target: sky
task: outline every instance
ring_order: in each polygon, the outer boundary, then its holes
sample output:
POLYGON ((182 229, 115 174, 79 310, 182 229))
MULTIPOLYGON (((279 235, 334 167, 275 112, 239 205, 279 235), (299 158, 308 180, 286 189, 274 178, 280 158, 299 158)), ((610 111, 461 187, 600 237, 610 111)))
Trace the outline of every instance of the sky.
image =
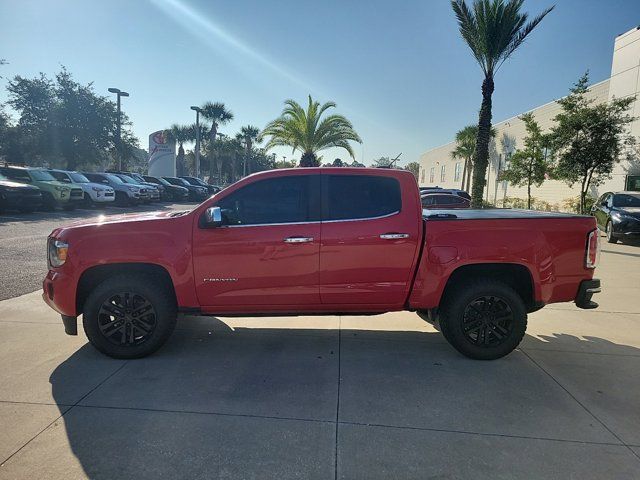
MULTIPOLYGON (((481 98, 481 72, 460 35, 448 0, 327 0, 317 1, 295 0, 109 0, 0 0, 0 57, 10 63, 0 67, 0 103, 8 100, 4 85, 14 74, 32 78, 40 72, 53 76, 63 65, 82 83, 92 82, 97 93, 108 95, 107 88, 116 87, 131 93, 122 104, 144 149, 148 146, 148 134, 176 123, 194 123, 196 114, 188 108, 209 101, 221 101, 234 113, 234 120, 219 131, 232 135, 249 123, 261 128, 280 114, 285 98, 305 103, 309 94, 321 102, 336 101, 336 112, 348 116, 364 143, 353 147, 357 160, 368 165, 376 158, 400 156, 400 165, 417 160, 422 152, 451 141, 457 130, 476 122, 481 98)), ((640 3, 636 0, 526 0, 523 8, 534 16, 555 1, 556 7, 497 74, 493 106, 493 121, 503 120, 564 95, 581 74, 588 70, 593 84, 609 77, 614 37, 640 25, 640 3)), ((323 162, 350 158, 344 150, 333 149, 322 152, 323 162)), ((277 149, 278 157, 300 158, 289 149, 277 149)))

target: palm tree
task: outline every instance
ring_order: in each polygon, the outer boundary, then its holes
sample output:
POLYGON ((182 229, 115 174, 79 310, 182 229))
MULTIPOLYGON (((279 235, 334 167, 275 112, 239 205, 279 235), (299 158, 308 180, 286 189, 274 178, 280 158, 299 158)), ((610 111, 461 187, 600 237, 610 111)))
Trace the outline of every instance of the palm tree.
POLYGON ((452 159, 464 159, 464 165, 461 185, 460 189, 468 191, 470 186, 470 180, 473 168, 472 161, 476 145, 477 132, 478 130, 477 125, 469 125, 457 132, 455 138, 456 145, 451 154, 452 159))
POLYGON ((254 141, 255 143, 261 143, 260 132, 258 128, 252 125, 248 125, 241 128, 240 134, 242 138, 246 150, 245 154, 245 158, 243 168, 243 176, 247 176, 247 164, 250 160, 254 141))
POLYGON ((554 7, 548 8, 528 23, 528 14, 520 11, 525 0, 474 0, 471 9, 464 0, 452 0, 451 4, 457 19, 461 35, 471 50, 474 57, 479 64, 484 74, 482 89, 482 102, 479 114, 478 128, 474 158, 472 206, 481 207, 488 161, 492 114, 492 96, 494 89, 494 75, 500 67, 523 43, 527 37, 554 7))
MULTIPOLYGON (((211 183, 214 177, 216 167, 214 146, 218 132, 218 128, 220 125, 224 125, 233 119, 233 115, 231 111, 227 110, 223 102, 207 102, 201 107, 202 111, 201 113, 203 117, 211 122, 211 127, 209 133, 209 154, 210 172, 209 183, 211 183)), ((217 171, 221 171, 220 167, 217 171)))
POLYGON ((284 109, 280 117, 269 123, 259 137, 270 137, 265 147, 267 150, 276 146, 288 146, 303 153, 300 162, 301 167, 319 166, 317 152, 332 147, 344 148, 353 159, 354 154, 349 141, 362 142, 360 138, 353 128, 351 122, 341 115, 335 114, 320 118, 327 110, 336 106, 335 102, 328 102, 322 105, 312 99, 309 94, 307 111, 302 106, 293 100, 286 100, 284 109))
POLYGON ((185 175, 185 152, 183 146, 186 142, 192 141, 192 131, 190 126, 173 124, 170 128, 164 131, 164 134, 169 140, 178 144, 178 154, 176 159, 177 175, 185 175))

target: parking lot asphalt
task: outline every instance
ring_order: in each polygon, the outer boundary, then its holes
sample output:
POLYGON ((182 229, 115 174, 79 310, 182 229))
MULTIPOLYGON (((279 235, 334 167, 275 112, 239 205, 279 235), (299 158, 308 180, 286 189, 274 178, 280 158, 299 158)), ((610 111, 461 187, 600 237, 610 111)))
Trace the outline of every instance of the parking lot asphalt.
POLYGON ((571 304, 552 305, 530 315, 528 332, 520 348, 504 359, 490 362, 471 361, 457 354, 434 329, 409 312, 363 317, 333 316, 273 318, 228 318, 182 317, 170 341, 155 356, 129 361, 105 358, 88 345, 85 335, 65 336, 59 317, 41 302, 39 291, 0 302, 0 479, 136 478, 313 479, 640 479, 640 304, 637 300, 640 282, 640 247, 605 244, 597 275, 604 282, 598 310, 578 310, 571 304))
POLYGON ((0 263, 1 267, 0 284, 0 301, 34 291, 41 286, 42 281, 47 272, 46 259, 46 239, 53 229, 72 222, 101 215, 117 214, 170 209, 192 209, 195 204, 181 204, 156 203, 132 207, 110 207, 89 209, 79 209, 69 212, 65 211, 24 213, 6 212, 0 214, 0 263))

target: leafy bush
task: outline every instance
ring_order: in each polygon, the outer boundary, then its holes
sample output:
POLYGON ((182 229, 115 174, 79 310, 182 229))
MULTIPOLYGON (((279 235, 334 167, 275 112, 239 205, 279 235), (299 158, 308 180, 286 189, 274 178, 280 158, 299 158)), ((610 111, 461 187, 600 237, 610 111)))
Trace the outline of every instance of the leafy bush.
MULTIPOLYGON (((548 211, 559 211, 559 205, 550 203, 542 200, 537 200, 534 196, 531 199, 531 210, 548 211)), ((503 204, 503 208, 527 209, 528 207, 526 198, 510 197, 505 197, 503 204)))
MULTIPOLYGON (((580 213, 580 196, 576 196, 563 200, 563 204, 566 210, 576 213, 580 213)), ((589 195, 585 196, 585 213, 590 212, 597 199, 589 195)))

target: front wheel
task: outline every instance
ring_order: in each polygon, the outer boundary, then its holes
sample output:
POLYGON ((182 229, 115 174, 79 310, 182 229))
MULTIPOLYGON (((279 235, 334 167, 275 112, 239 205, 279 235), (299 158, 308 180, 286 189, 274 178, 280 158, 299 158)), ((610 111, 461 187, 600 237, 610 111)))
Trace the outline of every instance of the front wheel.
POLYGON ((440 309, 439 322, 444 336, 451 345, 464 355, 470 358, 482 360, 491 360, 500 358, 508 354, 518 346, 525 334, 527 323, 527 315, 524 303, 516 291, 502 282, 484 279, 457 284, 453 291, 448 292, 440 309))
POLYGON ((618 242, 618 238, 614 236, 612 221, 610 220, 609 219, 606 225, 606 231, 605 229, 606 234, 607 242, 610 243, 614 244, 618 242))
POLYGON ((177 309, 173 293, 169 288, 147 275, 119 275, 111 278, 98 285, 86 300, 83 315, 83 324, 84 330, 91 344, 103 353, 114 358, 128 359, 144 357, 154 352, 164 344, 171 334, 176 324, 177 309))

